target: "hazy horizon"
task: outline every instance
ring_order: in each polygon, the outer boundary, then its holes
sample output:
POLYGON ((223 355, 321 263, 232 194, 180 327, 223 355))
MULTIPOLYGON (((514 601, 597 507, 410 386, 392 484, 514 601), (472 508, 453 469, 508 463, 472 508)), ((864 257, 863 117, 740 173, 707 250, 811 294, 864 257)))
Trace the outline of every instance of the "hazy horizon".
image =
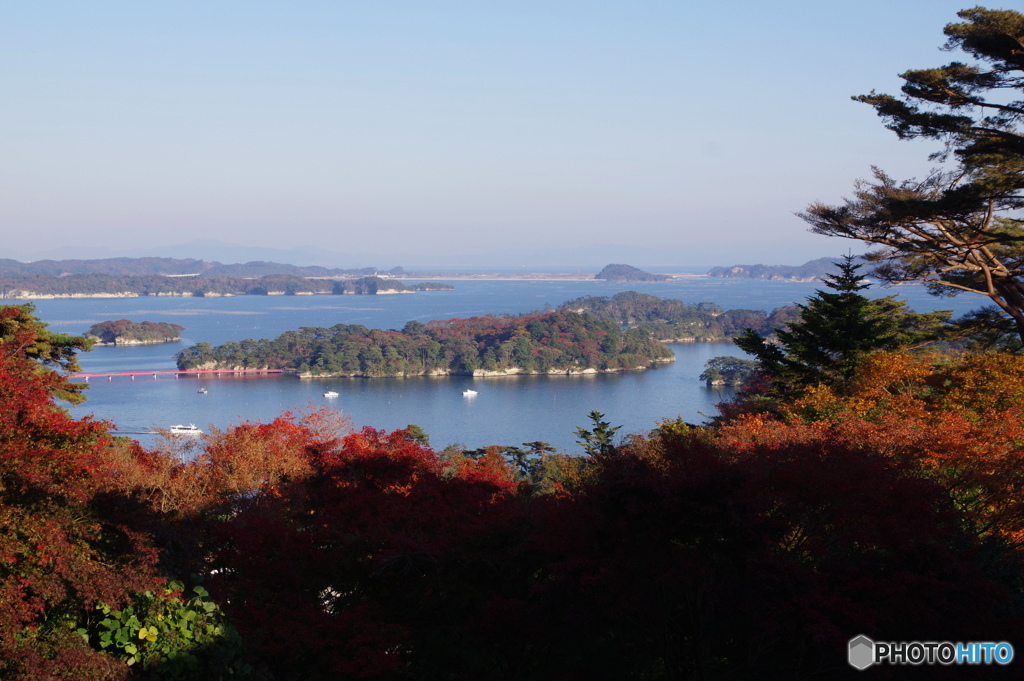
POLYGON ((0 147, 0 256, 21 259, 88 257, 167 252, 198 241, 236 244, 240 263, 249 249, 337 259, 334 266, 542 266, 548 252, 565 266, 620 262, 643 266, 656 262, 696 267, 739 264, 788 264, 859 250, 858 244, 812 235, 794 214, 814 201, 839 202, 875 164, 899 178, 925 174, 934 145, 898 141, 868 107, 849 98, 873 90, 896 93, 906 69, 936 66, 958 58, 940 51, 943 28, 965 4, 943 0, 843 4, 733 0, 709 10, 663 0, 634 2, 520 1, 499 6, 457 1, 259 3, 187 1, 168 6, 103 1, 24 4, 7 8, 0 32, 5 140, 0 147))
MULTIPOLYGON (((411 271, 474 272, 510 272, 518 270, 538 272, 572 272, 595 273, 608 264, 619 263, 659 272, 704 273, 712 267, 740 265, 799 265, 818 257, 842 257, 840 253, 821 255, 806 260, 777 262, 737 260, 728 253, 721 253, 721 258, 704 261, 666 258, 666 254, 657 250, 605 245, 576 249, 493 253, 464 258, 445 256, 397 258, 383 254, 343 254, 311 249, 276 249, 261 247, 248 247, 215 240, 198 240, 160 248, 120 250, 88 247, 83 249, 63 248, 29 254, 0 255, 23 262, 157 257, 184 260, 191 259, 232 264, 265 261, 301 266, 316 265, 337 268, 356 268, 375 267, 383 271, 399 266, 411 271)), ((678 254, 681 259, 687 254, 678 254)))

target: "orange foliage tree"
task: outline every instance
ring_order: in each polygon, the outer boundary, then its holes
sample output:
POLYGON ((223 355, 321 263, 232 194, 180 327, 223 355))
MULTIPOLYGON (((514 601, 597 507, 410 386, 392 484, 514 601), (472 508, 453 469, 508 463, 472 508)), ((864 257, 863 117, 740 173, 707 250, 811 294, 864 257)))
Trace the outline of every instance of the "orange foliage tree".
POLYGON ((154 556, 138 535, 99 511, 94 503, 108 473, 103 461, 112 443, 104 424, 90 419, 74 420, 53 403, 52 395, 76 395, 63 377, 39 363, 48 357, 56 365, 73 365, 73 353, 31 317, 26 308, 8 307, 0 309, 0 545, 0 677, 19 679, 119 678, 127 674, 127 667, 90 648, 75 629, 85 624, 96 603, 125 604, 133 592, 158 587, 154 556))
POLYGON ((725 423, 724 435, 734 428, 776 431, 779 437, 793 436, 792 423, 808 424, 821 436, 867 449, 911 464, 917 473, 942 485, 954 500, 964 522, 979 536, 997 539, 1024 548, 1024 357, 1001 353, 970 353, 951 355, 880 352, 870 357, 855 373, 842 395, 827 385, 811 385, 800 398, 782 408, 779 419, 738 414, 725 423))

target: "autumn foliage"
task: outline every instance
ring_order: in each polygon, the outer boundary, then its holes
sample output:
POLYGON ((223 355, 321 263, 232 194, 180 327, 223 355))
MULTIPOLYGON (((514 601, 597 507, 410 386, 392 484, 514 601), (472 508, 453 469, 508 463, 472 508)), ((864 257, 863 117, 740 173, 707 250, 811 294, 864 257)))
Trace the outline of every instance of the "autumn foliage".
POLYGON ((636 438, 613 459, 605 459, 597 476, 546 534, 553 555, 560 555, 541 586, 550 606, 543 619, 549 636, 563 638, 567 678, 759 678, 841 678, 850 672, 842 655, 853 632, 864 632, 883 640, 1012 635, 1015 617, 1002 607, 1014 589, 992 575, 997 571, 982 548, 966 536, 941 486, 916 474, 908 465, 850 441, 836 441, 807 426, 789 427, 751 419, 715 434, 676 423, 664 425, 654 437, 636 438))
POLYGON ((20 308, 2 308, 0 313, 7 322, 7 332, 0 339, 0 568, 0 676, 7 678, 120 678, 124 673, 112 659, 91 649, 75 631, 96 603, 124 604, 133 592, 156 586, 155 558, 140 538, 115 518, 105 517, 92 505, 97 493, 108 481, 103 453, 112 445, 104 424, 87 419, 74 420, 54 405, 52 395, 65 389, 65 379, 50 370, 41 370, 31 353, 40 346, 41 327, 29 323, 20 308))
MULTIPOLYGON (((417 430, 354 429, 335 412, 320 410, 216 430, 183 450, 177 440, 149 449, 108 436, 105 424, 69 418, 51 398, 63 379, 24 353, 31 324, 0 349, 0 676, 18 679, 129 679, 250 678, 268 681, 299 679, 575 679, 858 678, 845 659, 846 642, 861 633, 879 640, 1020 641, 1024 520, 1020 451, 1024 363, 1006 355, 920 356, 878 352, 865 360, 839 394, 822 384, 769 414, 739 406, 712 429, 665 420, 652 431, 614 443, 615 428, 596 414, 594 430, 576 430, 595 451, 558 466, 530 468, 525 450, 498 446, 464 454, 433 452, 417 430), (540 485, 523 468, 558 476, 540 485)), ((900 669, 900 675, 953 679, 955 668, 900 669)), ((546 442, 535 445, 544 463, 546 442)))
POLYGON ((873 355, 856 373, 848 394, 840 396, 824 385, 815 386, 783 410, 783 418, 774 424, 784 432, 802 422, 824 437, 837 441, 855 443, 911 466, 917 474, 937 483, 949 493, 964 521, 979 536, 996 538, 1016 548, 1024 546, 1024 357, 997 352, 946 356, 886 352, 873 355))

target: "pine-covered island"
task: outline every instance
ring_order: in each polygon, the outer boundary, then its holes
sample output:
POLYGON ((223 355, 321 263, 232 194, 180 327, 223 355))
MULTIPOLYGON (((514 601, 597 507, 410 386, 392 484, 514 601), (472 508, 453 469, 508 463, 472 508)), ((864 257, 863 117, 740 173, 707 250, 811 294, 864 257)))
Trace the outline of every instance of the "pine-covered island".
POLYGON ((167 343, 180 341, 184 327, 176 324, 161 322, 144 321, 140 323, 133 322, 127 319, 112 321, 105 321, 92 325, 86 333, 85 337, 92 340, 98 345, 134 345, 167 343))
POLYGON ((177 355, 179 369, 275 368, 294 371, 301 377, 368 377, 438 375, 502 376, 520 374, 577 374, 642 369, 674 360, 674 354, 648 331, 637 328, 623 329, 613 320, 588 313, 549 311, 515 316, 483 316, 427 322, 409 321, 401 331, 370 329, 364 326, 340 324, 329 328, 307 327, 287 332, 272 340, 247 340, 215 346, 203 342, 187 348, 177 355))
POLYGON ((675 361, 665 342, 713 342, 727 340, 750 328, 767 333, 791 320, 796 308, 781 308, 769 314, 759 310, 724 310, 713 303, 690 303, 629 291, 609 297, 588 297, 569 301, 556 309, 513 316, 483 316, 426 322, 409 321, 401 331, 373 329, 360 325, 339 324, 329 328, 306 327, 286 332, 275 339, 233 341, 217 346, 202 342, 182 350, 177 357, 178 369, 283 369, 305 377, 395 377, 425 375, 499 376, 521 374, 569 374, 611 372, 649 368, 659 363, 675 361))

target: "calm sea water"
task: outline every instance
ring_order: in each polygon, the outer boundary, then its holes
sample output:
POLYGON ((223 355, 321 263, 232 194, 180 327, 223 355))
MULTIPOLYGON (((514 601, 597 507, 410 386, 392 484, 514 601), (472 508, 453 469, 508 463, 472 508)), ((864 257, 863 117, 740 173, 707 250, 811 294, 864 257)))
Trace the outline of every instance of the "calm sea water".
MULTIPOLYGON (((471 448, 495 444, 514 445, 539 439, 576 453, 575 426, 588 425, 587 413, 598 409, 623 434, 649 431, 659 419, 679 417, 698 424, 714 413, 716 404, 732 396, 728 389, 709 389, 698 378, 708 358, 743 354, 731 344, 671 344, 677 362, 646 371, 594 376, 531 376, 483 379, 464 377, 418 377, 402 379, 333 379, 301 380, 291 376, 259 377, 92 379, 85 404, 72 409, 76 416, 92 413, 146 443, 153 439, 143 432, 180 423, 223 428, 244 421, 267 421, 286 411, 297 412, 326 403, 339 408, 358 426, 392 429, 414 424, 422 426, 436 449, 457 442, 471 448), (479 392, 476 397, 462 397, 467 387, 479 392), (338 398, 324 398, 327 389, 339 392, 338 398)), ((667 282, 621 284, 597 281, 453 281, 454 291, 382 296, 329 296, 201 298, 138 298, 35 301, 38 315, 56 331, 81 334, 98 321, 121 319, 173 322, 185 327, 182 343, 124 348, 100 347, 80 357, 84 372, 175 369, 174 353, 201 340, 216 344, 249 338, 270 338, 301 326, 330 326, 341 323, 400 329, 408 320, 424 321, 496 313, 521 313, 558 305, 573 298, 635 290, 690 302, 713 301, 728 309, 769 309, 806 300, 820 284, 694 277, 667 282)), ((953 309, 960 313, 979 305, 978 298, 935 299, 918 287, 906 286, 888 290, 868 290, 869 295, 899 294, 916 310, 953 309)))

